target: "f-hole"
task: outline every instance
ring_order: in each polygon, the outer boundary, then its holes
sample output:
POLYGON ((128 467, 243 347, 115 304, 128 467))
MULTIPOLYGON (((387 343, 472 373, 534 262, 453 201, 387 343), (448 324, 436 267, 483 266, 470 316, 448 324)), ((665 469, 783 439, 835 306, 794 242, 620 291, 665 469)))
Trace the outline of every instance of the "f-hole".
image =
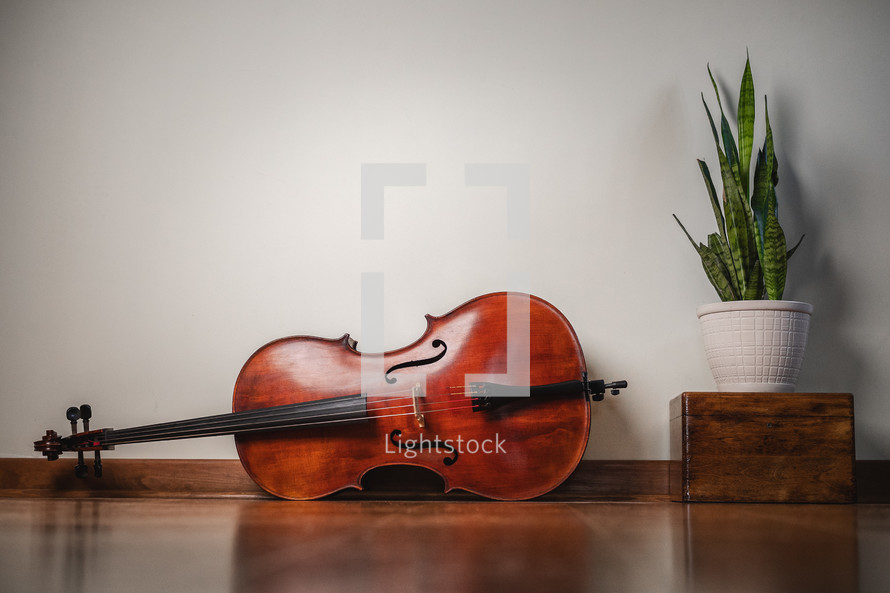
POLYGON ((396 364, 386 371, 385 376, 386 383, 393 384, 397 383, 397 378, 388 376, 393 372, 400 369, 427 365, 432 364, 442 359, 447 351, 447 346, 441 339, 435 339, 432 343, 432 348, 442 348, 442 351, 434 357, 396 364))

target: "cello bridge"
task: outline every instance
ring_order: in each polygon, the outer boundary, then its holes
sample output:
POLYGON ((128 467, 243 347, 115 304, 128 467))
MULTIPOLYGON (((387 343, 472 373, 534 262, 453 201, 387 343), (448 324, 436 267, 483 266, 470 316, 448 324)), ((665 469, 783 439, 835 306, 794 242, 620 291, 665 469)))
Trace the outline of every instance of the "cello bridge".
POLYGON ((418 425, 421 429, 425 427, 425 419, 423 414, 420 410, 418 398, 424 397, 422 385, 420 383, 416 383, 412 388, 412 402, 414 415, 418 425))

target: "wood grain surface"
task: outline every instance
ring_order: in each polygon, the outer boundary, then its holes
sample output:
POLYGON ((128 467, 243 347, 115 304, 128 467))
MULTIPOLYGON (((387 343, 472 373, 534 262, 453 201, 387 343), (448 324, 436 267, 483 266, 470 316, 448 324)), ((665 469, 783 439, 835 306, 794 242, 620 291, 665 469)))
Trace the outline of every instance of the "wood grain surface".
POLYGON ((678 465, 671 482, 674 499, 686 501, 761 502, 823 502, 848 503, 856 500, 854 431, 852 394, 776 393, 685 393, 671 400, 671 423, 672 457, 678 465))
POLYGON ((0 589, 10 593, 75 593, 104 591, 151 592, 164 591, 256 593, 435 592, 639 592, 740 591, 806 593, 890 590, 886 554, 890 546, 890 514, 884 505, 809 505, 626 503, 443 501, 305 501, 209 499, 5 499, 0 502, 0 589))

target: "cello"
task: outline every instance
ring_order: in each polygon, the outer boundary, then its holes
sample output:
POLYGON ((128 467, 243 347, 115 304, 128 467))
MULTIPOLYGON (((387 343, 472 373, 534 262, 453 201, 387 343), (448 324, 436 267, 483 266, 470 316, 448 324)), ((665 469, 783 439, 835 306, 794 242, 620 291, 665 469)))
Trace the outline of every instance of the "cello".
POLYGON ((536 498, 558 486, 575 470, 587 446, 590 428, 590 402, 602 400, 607 389, 615 396, 627 381, 588 380, 585 360, 574 329, 563 315, 547 301, 531 295, 501 292, 479 296, 439 317, 426 314, 427 328, 419 339, 406 347, 382 353, 361 353, 348 333, 336 339, 301 336, 283 338, 262 346, 245 363, 236 380, 231 413, 122 429, 90 430, 91 406, 70 407, 66 413, 73 434, 63 437, 51 429, 33 447, 51 461, 66 451, 77 452, 76 476, 88 476, 84 453, 95 453, 94 474, 102 476, 100 452, 124 444, 233 434, 244 471, 264 490, 283 499, 316 499, 349 488, 362 489, 361 479, 369 470, 386 465, 413 465, 431 470, 443 479, 446 493, 456 488, 500 501, 536 498), (77 431, 77 420, 83 420, 83 431, 77 431))

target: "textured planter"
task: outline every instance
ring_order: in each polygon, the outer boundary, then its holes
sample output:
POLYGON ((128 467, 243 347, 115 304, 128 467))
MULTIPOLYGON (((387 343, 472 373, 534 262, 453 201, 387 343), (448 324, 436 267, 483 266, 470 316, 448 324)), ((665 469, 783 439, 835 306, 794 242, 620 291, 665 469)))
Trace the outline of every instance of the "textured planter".
POLYGON ((719 391, 793 392, 796 388, 807 342, 812 304, 792 301, 757 300, 753 301, 733 301, 703 305, 697 309, 707 358, 719 391))

